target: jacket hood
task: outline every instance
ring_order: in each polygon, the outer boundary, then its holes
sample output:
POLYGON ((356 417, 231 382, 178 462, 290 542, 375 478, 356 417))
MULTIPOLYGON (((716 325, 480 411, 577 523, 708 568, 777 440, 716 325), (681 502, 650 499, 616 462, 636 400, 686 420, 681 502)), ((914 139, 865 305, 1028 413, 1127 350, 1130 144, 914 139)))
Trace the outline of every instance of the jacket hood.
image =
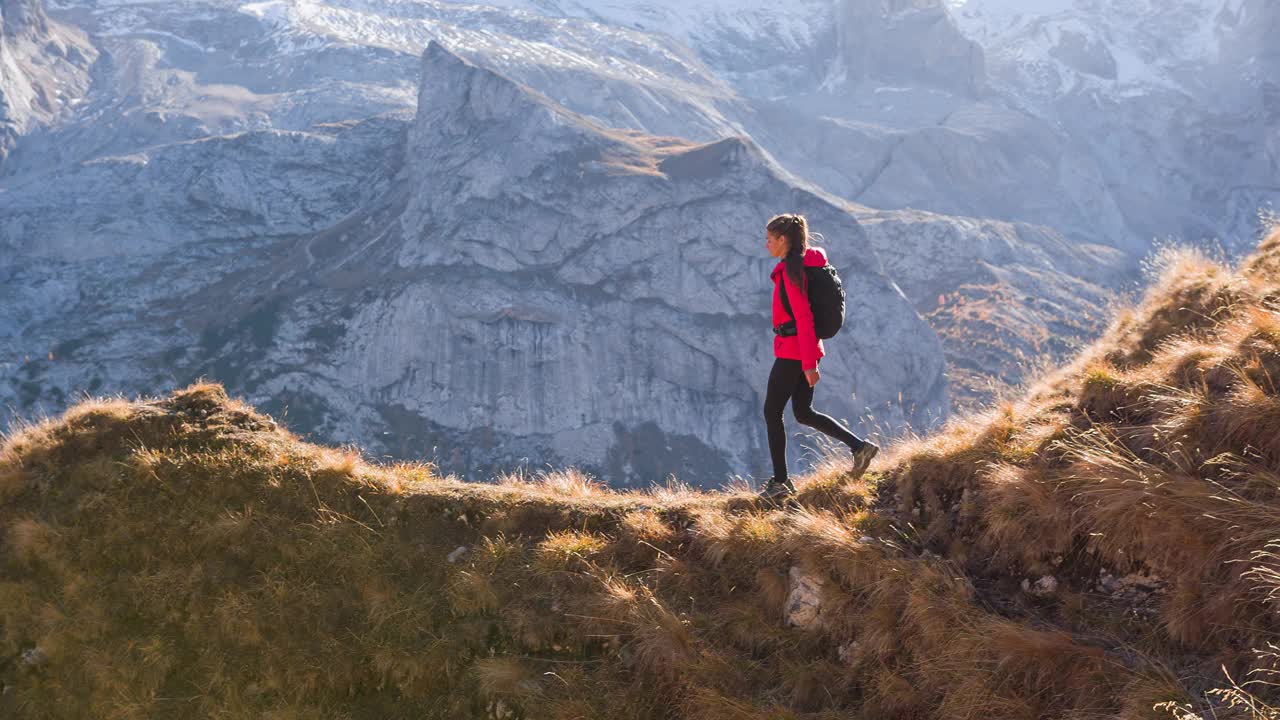
MULTIPOLYGON (((809 267, 822 267, 828 264, 828 257, 825 249, 820 247, 809 247, 804 256, 804 266, 809 267)), ((785 261, 779 261, 771 275, 775 274, 783 268, 785 261)))
POLYGON ((806 250, 804 258, 804 265, 814 267, 822 267, 828 264, 828 257, 825 249, 820 247, 811 247, 806 250))

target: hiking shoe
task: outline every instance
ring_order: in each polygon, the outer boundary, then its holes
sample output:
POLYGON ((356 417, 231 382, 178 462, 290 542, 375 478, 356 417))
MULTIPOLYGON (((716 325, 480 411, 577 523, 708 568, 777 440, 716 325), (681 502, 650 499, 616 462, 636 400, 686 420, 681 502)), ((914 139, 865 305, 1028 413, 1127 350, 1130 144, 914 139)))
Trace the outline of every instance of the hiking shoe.
POLYGON ((770 500, 774 500, 787 497, 796 494, 796 489, 793 483, 788 479, 782 482, 778 482, 771 478, 766 485, 764 489, 760 491, 758 495, 761 499, 770 500))
POLYGON ((871 462, 879 450, 879 446, 869 441, 865 441, 863 445, 852 453, 853 466, 851 472, 855 478, 862 476, 868 468, 871 462))

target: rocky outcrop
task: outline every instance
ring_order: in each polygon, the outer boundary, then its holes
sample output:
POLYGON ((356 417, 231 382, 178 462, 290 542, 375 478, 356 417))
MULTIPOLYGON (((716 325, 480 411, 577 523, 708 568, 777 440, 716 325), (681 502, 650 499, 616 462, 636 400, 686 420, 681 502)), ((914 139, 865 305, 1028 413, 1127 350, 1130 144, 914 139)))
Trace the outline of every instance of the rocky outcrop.
POLYGON ((1109 301, 1134 271, 1126 254, 1102 245, 1072 242, 1046 227, 910 211, 865 210, 856 215, 885 270, 938 332, 948 358, 950 387, 955 407, 973 410, 986 405, 1001 386, 1016 386, 1031 378, 1043 359, 1063 360, 1106 326, 1109 301))
POLYGON ((13 183, 6 193, 6 211, 0 219, 0 250, 30 259, 69 262, 110 258, 125 262, 131 257, 166 255, 190 244, 289 237, 322 231, 384 191, 399 162, 407 120, 386 116, 363 121, 317 127, 311 132, 266 130, 171 144, 122 156, 107 156, 74 166, 54 183, 39 182, 13 183))
MULTIPOLYGON (((2 402, 25 414, 54 409, 80 389, 150 393, 206 373, 328 441, 355 441, 391 455, 441 458, 450 469, 488 471, 483 462, 592 462, 617 477, 654 478, 694 456, 707 462, 681 476, 719 479, 760 459, 756 398, 769 344, 760 295, 770 260, 759 251, 761 222, 777 209, 808 211, 864 306, 863 324, 837 337, 821 391, 850 420, 867 412, 894 428, 942 402, 941 350, 961 395, 1018 378, 1035 353, 1060 353, 1091 327, 1118 256, 1101 245, 1141 254, 1153 236, 1211 237, 1219 227, 1242 227, 1274 193, 1279 141, 1269 72, 1184 76, 1222 89, 1214 96, 1150 93, 1132 82, 1133 54, 1084 22, 1046 22, 1043 48, 979 35, 936 2, 799 1, 776 7, 761 0, 609 6, 572 2, 495 2, 538 12, 432 2, 185 3, 120 6, 69 0, 50 7, 7 0, 0 52, 27 59, 0 75, 0 111, 11 150, 0 171, 0 351, 2 402), (43 72, 93 59, 93 48, 57 39, 74 18, 101 44, 91 94, 43 72), (432 50, 424 67, 420 53, 432 38, 451 38, 453 51, 432 50), (626 357, 599 387, 602 357, 626 357), (912 308, 931 320, 944 345, 910 317, 912 308), (473 361, 441 370, 456 355, 473 361)), ((1267 63, 1268 3, 1250 2, 1214 27, 1238 64, 1267 63)))
POLYGON ((807 572, 797 566, 791 566, 788 575, 788 592, 783 611, 783 618, 785 625, 806 630, 813 630, 821 627, 823 610, 822 593, 826 582, 821 576, 807 572))
POLYGON ((21 137, 34 127, 48 123, 66 112, 86 91, 90 83, 88 69, 98 54, 81 31, 49 20, 40 0, 0 0, 0 173, 4 173, 6 161, 21 137))
MULTIPOLYGON (((1274 78, 1279 67, 1273 39, 1280 24, 1275 4, 1262 1, 1192 0, 1180 3, 1144 3, 1123 14, 1108 6, 1084 3, 1064 4, 1052 12, 1030 12, 1002 0, 970 0, 957 12, 963 29, 985 46, 994 90, 1053 127, 1061 145, 1075 157, 1090 158, 1100 171, 1101 181, 1095 184, 1118 213, 1133 244, 1118 246, 1143 250, 1154 238, 1218 243, 1236 252, 1254 247, 1259 229, 1258 211, 1280 202, 1280 169, 1273 138, 1280 112, 1274 78)), ((1114 214, 1110 207, 1096 205, 1109 227, 1114 214)))
MULTIPOLYGON (((764 222, 773 211, 801 210, 821 232, 850 290, 849 322, 830 347, 819 397, 826 411, 854 422, 873 412, 879 430, 926 425, 947 413, 944 361, 937 337, 880 269, 850 208, 788 176, 750 141, 739 137, 701 144, 599 126, 507 77, 433 44, 424 54, 418 114, 408 126, 389 116, 311 133, 266 131, 167 146, 84 164, 57 193, 14 188, 18 209, 0 242, 26 261, 12 286, 60 293, 55 316, 29 314, 9 337, 28 359, 10 392, 30 402, 23 387, 93 389, 134 388, 204 376, 216 378, 282 415, 293 428, 398 456, 436 459, 445 470, 486 477, 517 464, 575 464, 618 483, 662 481, 670 472, 696 484, 718 484, 734 473, 758 473, 766 461, 760 398, 772 359, 764 222), (73 213, 43 229, 36 221, 78 192, 96 199, 83 210, 101 225, 92 245, 73 243, 70 229, 87 217, 73 213), (51 285, 54 277, 79 277, 73 286, 51 285), (96 196, 87 187, 121 187, 96 196)), ((793 442, 792 457, 799 463, 805 448, 793 442)))
POLYGON ((1097 164, 1090 157, 1080 155, 1051 125, 1030 114, 990 102, 924 97, 920 91, 904 90, 894 94, 891 115, 874 107, 876 99, 864 98, 865 106, 834 108, 822 99, 790 100, 764 109, 760 123, 752 126, 753 135, 761 137, 790 169, 813 179, 835 195, 878 209, 909 209, 1047 226, 1076 242, 1107 244, 1141 256, 1148 240, 1132 237, 1097 164))
POLYGON ((1280 48, 1275 41, 1280 32, 1280 7, 1267 0, 1243 0, 1234 13, 1230 7, 1224 8, 1219 17, 1221 23, 1231 28, 1222 42, 1223 60, 1257 80, 1274 80, 1274 73, 1280 66, 1280 48))
POLYGON ((868 408, 890 427, 923 422, 946 406, 937 339, 892 284, 879 274, 858 223, 834 199, 797 187, 751 143, 738 137, 699 146, 602 128, 496 73, 432 44, 424 54, 423 87, 407 147, 404 208, 369 255, 351 260, 347 268, 399 267, 412 277, 427 273, 431 282, 410 282, 356 313, 344 346, 342 384, 361 394, 388 393, 412 414, 461 432, 484 423, 501 434, 535 440, 556 456, 603 470, 614 480, 659 480, 668 473, 711 483, 726 472, 760 471, 764 444, 758 415, 771 356, 767 275, 774 261, 762 252, 762 223, 774 209, 802 210, 831 240, 831 254, 850 288, 849 323, 824 363, 828 411, 855 422, 868 408))
POLYGON ((36 38, 49 33, 49 24, 41 0, 3 0, 0 4, 0 35, 11 38, 21 37, 36 38))
POLYGON ((965 95, 975 95, 982 92, 986 85, 984 52, 981 47, 960 32, 942 0, 841 0, 837 5, 838 56, 850 79, 874 79, 880 82, 935 85, 965 95))

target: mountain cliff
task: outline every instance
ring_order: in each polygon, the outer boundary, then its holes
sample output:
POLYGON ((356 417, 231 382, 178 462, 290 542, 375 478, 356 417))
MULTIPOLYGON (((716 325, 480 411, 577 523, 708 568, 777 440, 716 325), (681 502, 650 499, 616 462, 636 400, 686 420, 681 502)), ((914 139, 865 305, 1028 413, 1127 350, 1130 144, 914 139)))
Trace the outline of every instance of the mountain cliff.
POLYGON ((767 278, 773 262, 762 251, 763 203, 782 202, 806 212, 833 240, 830 253, 851 288, 846 346, 823 365, 836 388, 848 389, 827 399, 835 414, 855 420, 869 410, 891 426, 945 412, 943 367, 936 338, 893 284, 882 277, 855 219, 833 198, 799 187, 748 140, 733 138, 703 145, 612 130, 593 124, 489 69, 473 65, 434 43, 425 51, 419 114, 409 131, 405 166, 392 215, 379 215, 368 248, 324 240, 310 246, 320 274, 375 276, 392 268, 403 278, 351 318, 335 381, 357 396, 382 393, 400 399, 398 412, 462 432, 480 423, 552 455, 607 470, 610 477, 658 479, 684 466, 692 482, 707 483, 758 460, 763 447, 757 421, 763 378, 771 361, 767 278))
POLYGON ((41 0, 2 0, 0 4, 0 173, 4 172, 7 159, 16 146, 19 137, 34 127, 51 122, 81 102, 89 84, 89 69, 98 54, 80 29, 49 21, 41 0))
POLYGON ((83 163, 51 192, 43 183, 15 184, 3 250, 27 261, 14 267, 5 289, 26 312, 15 317, 8 335, 28 351, 12 390, 30 401, 42 392, 155 386, 209 375, 291 417, 299 428, 408 457, 435 457, 453 472, 491 472, 532 460, 583 464, 620 483, 659 481, 677 469, 692 483, 720 482, 728 474, 755 472, 765 453, 758 407, 772 354, 768 304, 770 260, 762 245, 767 206, 803 210, 831 240, 830 252, 850 288, 850 320, 825 367, 833 413, 889 431, 909 422, 923 426, 947 412, 945 364, 938 338, 882 270, 850 207, 788 175, 746 138, 701 144, 602 127, 499 73, 433 44, 423 54, 418 112, 411 121, 394 114, 302 132, 273 130, 163 145, 140 153, 83 163), (76 213, 41 221, 80 195, 93 199, 76 213), (75 232, 88 221, 98 228, 90 239, 75 232))
POLYGON ((985 47, 991 84, 998 92, 1017 98, 1025 111, 1056 124, 1070 145, 1096 160, 1128 231, 1139 239, 1174 237, 1195 241, 1212 238, 1235 252, 1247 251, 1257 240, 1258 210, 1275 203, 1280 166, 1273 137, 1280 110, 1275 98, 1273 38, 1278 16, 1276 4, 1251 0, 1194 0, 1172 3, 1144 0, 1119 6, 1064 0, 1041 0, 1031 3, 1002 0, 967 0, 956 4, 955 16, 963 31, 985 47))

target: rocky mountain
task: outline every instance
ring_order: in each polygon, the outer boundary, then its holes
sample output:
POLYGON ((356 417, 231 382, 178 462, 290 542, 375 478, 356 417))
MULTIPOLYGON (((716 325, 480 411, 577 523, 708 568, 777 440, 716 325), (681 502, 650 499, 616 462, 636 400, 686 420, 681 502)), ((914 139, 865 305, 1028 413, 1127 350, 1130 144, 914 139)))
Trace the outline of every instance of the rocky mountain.
POLYGON ((81 101, 89 83, 88 68, 99 55, 80 29, 49 20, 40 0, 1 0, 0 5, 0 172, 4 171, 7 159, 22 135, 65 114, 81 101))
POLYGON ((200 137, 268 126, 289 129, 413 107, 417 57, 431 37, 548 95, 568 108, 609 125, 701 141, 747 134, 791 171, 844 198, 888 210, 901 208, 1046 225, 1079 242, 1104 243, 1141 256, 1154 237, 1215 237, 1249 246, 1255 237, 1257 208, 1275 200, 1273 156, 1236 149, 1268 146, 1268 115, 1265 30, 1275 11, 1265 3, 1234 0, 1108 5, 1051 0, 1029 4, 987 0, 872 3, 856 0, 795 2, 778 9, 764 2, 637 0, 587 4, 569 0, 494 0, 483 6, 433 2, 403 3, 360 0, 237 2, 226 0, 114 3, 59 0, 54 14, 87 30, 109 51, 98 95, 111 99, 52 136, 28 137, 25 167, 127 151, 143 141, 200 137))
POLYGON ((680 465, 696 468, 695 481, 706 482, 746 466, 764 450, 756 430, 761 382, 772 360, 764 304, 771 259, 761 255, 762 203, 771 197, 807 212, 816 224, 840 235, 834 261, 858 293, 851 299, 849 337, 875 337, 863 350, 831 357, 827 373, 844 393, 827 396, 834 413, 852 420, 871 410, 889 424, 921 423, 944 412, 946 393, 936 339, 891 282, 881 276, 857 224, 836 199, 796 186, 749 141, 738 137, 699 145, 597 127, 491 70, 475 66, 432 44, 425 53, 419 112, 409 133, 404 206, 364 257, 351 257, 346 242, 311 251, 348 272, 376 275, 388 268, 431 275, 430 285, 413 283, 352 319, 360 337, 342 343, 348 350, 342 382, 360 394, 391 392, 414 414, 459 430, 487 423, 525 439, 537 438, 559 457, 588 458, 615 477, 643 467, 646 478, 680 465), (732 461, 707 465, 717 455, 732 461))
POLYGON ((7 173, 13 175, 130 151, 148 145, 263 129, 307 130, 314 124, 363 118, 394 110, 414 111, 418 81, 418 58, 430 39, 439 38, 463 56, 478 60, 544 92, 576 111, 615 126, 700 140, 742 134, 742 129, 719 109, 734 93, 687 48, 669 39, 583 21, 566 21, 528 13, 452 3, 274 2, 244 3, 221 0, 192 0, 120 4, 65 0, 49 11, 85 29, 106 53, 95 68, 95 91, 74 117, 59 126, 26 136, 7 173))
POLYGON ((1280 195, 1280 158, 1275 151, 1275 128, 1280 126, 1280 100, 1275 79, 1276 52, 1269 41, 1280 22, 1280 9, 1273 3, 1251 0, 1193 0, 1171 3, 1150 0, 1121 4, 1044 0, 1031 3, 1002 0, 966 0, 954 3, 960 26, 986 48, 992 85, 1039 117, 1054 121, 1073 146, 1098 161, 1109 190, 1131 233, 1139 238, 1219 239, 1232 251, 1252 247, 1258 235, 1257 210, 1272 206, 1280 195))
POLYGON ((1069 357, 1079 349, 1082 338, 1095 337, 1105 326, 1108 306, 1127 275, 1125 254, 1115 248, 1072 243, 1057 233, 1040 226, 944 216, 918 211, 891 211, 863 209, 854 214, 885 270, 940 336, 948 362, 948 382, 954 408, 974 411, 1022 382, 1035 377, 1051 359, 1069 357))
POLYGON ((233 378, 240 390, 283 410, 294 426, 411 457, 441 446, 447 469, 501 468, 527 458, 580 464, 616 480, 659 480, 678 467, 689 482, 716 483, 732 473, 754 471, 765 455, 758 407, 771 358, 767 297, 771 260, 763 251, 763 204, 782 202, 842 239, 832 256, 853 289, 846 337, 873 338, 823 364, 830 387, 849 391, 826 397, 829 411, 855 421, 869 411, 887 428, 926 424, 947 412, 944 364, 937 337, 880 269, 849 205, 798 184, 746 138, 697 144, 601 127, 492 69, 478 67, 434 43, 424 54, 418 112, 411 123, 388 116, 307 133, 271 131, 161 146, 142 153, 84 163, 63 182, 69 197, 96 187, 116 187, 62 225, 36 222, 68 199, 22 185, 10 189, 19 209, 6 236, 15 255, 48 263, 48 270, 21 270, 6 287, 47 289, 75 268, 80 280, 54 291, 64 306, 9 332, 27 345, 57 344, 51 354, 23 364, 18 393, 73 392, 84 377, 99 377, 105 390, 149 384, 168 371, 180 382, 199 375, 233 378), (76 242, 72 229, 91 215, 102 219, 94 240, 76 242))
POLYGON ((1099 331, 1109 294, 1128 285, 1153 236, 1240 232, 1274 193, 1276 136, 1265 32, 1272 9, 1256 1, 1224 4, 1221 43, 1198 64, 1156 41, 1202 17, 1207 0, 1181 15, 1146 6, 1123 12, 1065 3, 1023 9, 993 1, 948 2, 672 0, 492 0, 484 5, 380 0, 6 1, 0 91, 7 135, 0 181, 0 396, 8 417, 60 410, 80 391, 164 392, 203 373, 329 442, 354 442, 395 457, 439 457, 450 470, 489 473, 492 463, 582 463, 616 479, 660 480, 676 463, 695 481, 757 470, 762 442, 756 410, 768 344, 747 328, 766 322, 761 224, 774 211, 807 210, 866 311, 838 342, 827 384, 835 412, 892 433, 983 402, 1099 331), (1158 82, 1133 79, 1122 61, 1112 81, 1093 40, 1034 44, 1071 23, 1107 23, 1106 48, 1143 46, 1146 58, 1184 58, 1158 82), (585 328, 607 328, 595 342, 585 328))
POLYGON ((1078 241, 1103 243, 1141 255, 1155 238, 1218 239, 1234 250, 1252 248, 1258 233, 1257 210, 1277 200, 1277 171, 1267 134, 1278 125, 1268 28, 1275 28, 1276 5, 1261 0, 1206 0, 1100 3, 1081 0, 928 0, 912 2, 795 2, 773 10, 761 3, 724 0, 582 3, 571 0, 500 0, 506 5, 659 30, 686 41, 765 118, 747 129, 786 166, 843 197, 883 208, 910 208, 1050 226, 1078 241))
POLYGON ((963 32, 942 0, 879 2, 852 0, 789 3, 782 7, 725 0, 595 3, 500 0, 503 5, 658 30, 687 41, 740 96, 740 107, 730 108, 756 141, 793 172, 846 199, 885 209, 923 209, 938 213, 1047 225, 1081 243, 1102 243, 1141 255, 1150 239, 1135 236, 1126 226, 1094 157, 1079 152, 1053 121, 1026 111, 1016 99, 990 91, 984 48, 963 32))

